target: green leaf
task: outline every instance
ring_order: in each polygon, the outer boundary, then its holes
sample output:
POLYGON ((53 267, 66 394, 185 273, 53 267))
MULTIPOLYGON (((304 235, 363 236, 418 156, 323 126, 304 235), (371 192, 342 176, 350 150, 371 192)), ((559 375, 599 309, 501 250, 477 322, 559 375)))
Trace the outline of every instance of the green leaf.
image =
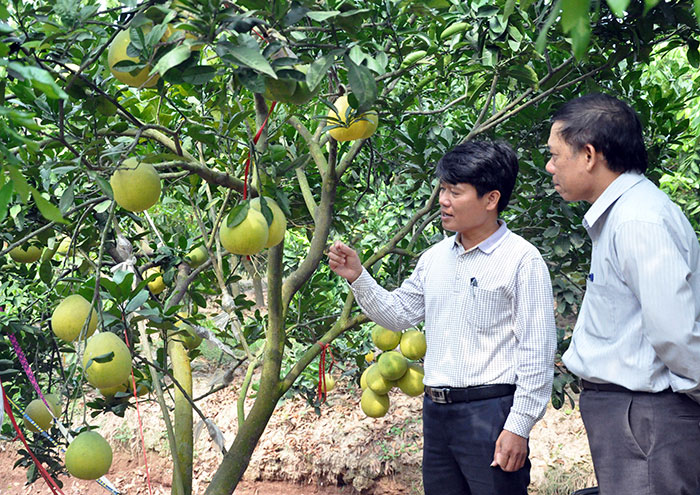
POLYGON ((323 79, 323 78, 327 76, 328 70, 333 64, 338 51, 333 51, 316 60, 310 65, 306 75, 306 81, 310 91, 314 91, 323 79))
MULTIPOLYGON (((150 296, 149 292, 147 290, 143 289, 134 296, 128 303, 124 311, 126 313, 130 313, 135 311, 141 307, 148 300, 150 296)), ((153 274, 152 277, 154 279, 161 274, 153 274)))
POLYGON ((543 53, 547 42, 547 34, 549 30, 553 25, 558 17, 561 7, 561 0, 556 0, 552 7, 552 9, 539 34, 536 41, 536 51, 541 54, 543 53))
POLYGON ((591 34, 590 21, 588 16, 579 19, 579 23, 571 30, 572 45, 573 53, 577 60, 581 60, 587 52, 591 34))
MULTIPOLYGON (((607 3, 611 10, 616 16, 620 18, 624 17, 625 12, 628 6, 629 6, 630 0, 607 0, 607 3)), ((698 0, 696 0, 696 5, 697 3, 698 0)))
POLYGON ((16 62, 10 62, 8 65, 8 72, 14 72, 14 75, 31 83, 34 88, 44 93, 51 99, 63 99, 67 100, 69 98, 67 94, 54 80, 49 72, 38 67, 26 66, 20 64, 16 62))
POLYGON ((13 189, 13 185, 12 181, 8 181, 0 190, 0 221, 4 220, 7 216, 9 203, 12 197, 13 189))
POLYGON ((51 262, 49 259, 42 261, 39 270, 39 274, 40 278, 44 283, 48 285, 51 283, 53 276, 53 270, 51 262))
POLYGON ((358 111, 361 113, 369 109, 377 99, 377 89, 376 82, 370 71, 366 67, 355 64, 347 54, 344 58, 345 63, 348 68, 348 80, 353 94, 359 101, 358 111))
POLYGON ((194 66, 196 67, 191 67, 182 72, 182 77, 183 81, 195 85, 202 85, 212 80, 216 75, 217 71, 214 67, 208 66, 194 66))
POLYGON ((697 22, 699 22, 700 24, 700 0, 694 0, 694 9, 697 22))
POLYGON ((14 31, 14 28, 8 24, 4 22, 0 22, 0 34, 4 34, 2 35, 8 34, 14 31))
POLYGON ((306 13, 306 16, 315 21, 319 22, 323 22, 340 14, 340 11, 336 10, 331 11, 310 11, 306 13))
POLYGON ((588 19, 590 4, 590 0, 562 0, 561 9, 562 7, 561 22, 560 20, 562 29, 565 33, 569 33, 572 29, 578 25, 584 17, 588 19))
POLYGON ((227 216, 226 225, 230 228, 234 227, 240 224, 247 216, 250 205, 249 201, 244 201, 233 208, 227 216))
MULTIPOLYGON (((19 194, 22 201, 26 203, 28 201, 30 193, 30 187, 26 180, 17 167, 8 164, 7 169, 14 185, 15 191, 19 194)), ((16 161, 14 154, 8 152, 4 154, 8 159, 16 161)), ((4 151, 4 147, 0 147, 0 151, 4 151)))
POLYGON ((73 204, 74 200, 74 184, 71 184, 63 193, 59 202, 59 209, 62 214, 65 214, 68 210, 73 204))
POLYGON ((178 65, 187 59, 190 55, 190 51, 188 47, 183 45, 179 45, 160 58, 149 74, 151 75, 157 73, 163 75, 169 69, 178 65))
POLYGON ((261 53, 256 41, 250 35, 242 34, 238 36, 239 45, 230 47, 226 52, 245 66, 270 76, 277 80, 276 73, 268 62, 261 53))
POLYGON ((32 196, 41 214, 47 219, 54 222, 68 224, 69 222, 64 219, 58 207, 52 204, 41 195, 39 191, 34 188, 31 188, 32 196))
POLYGON ((516 1, 514 0, 507 0, 504 9, 503 19, 508 20, 511 15, 514 11, 515 9, 516 1))

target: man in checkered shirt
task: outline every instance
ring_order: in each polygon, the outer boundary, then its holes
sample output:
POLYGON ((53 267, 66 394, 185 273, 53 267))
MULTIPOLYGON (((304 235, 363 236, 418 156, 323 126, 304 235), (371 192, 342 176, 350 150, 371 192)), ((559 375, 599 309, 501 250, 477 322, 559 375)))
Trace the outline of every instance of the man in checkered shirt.
POLYGON ((543 415, 551 394, 556 336, 551 283, 548 270, 538 250, 523 238, 510 231, 498 215, 507 207, 518 172, 517 156, 506 143, 470 140, 445 154, 437 165, 437 176, 440 181, 439 202, 443 229, 457 233, 430 247, 420 258, 412 275, 393 291, 384 290, 362 266, 357 253, 341 242, 334 243, 329 252, 330 268, 348 281, 362 310, 375 322, 394 331, 401 331, 424 321, 427 346, 425 361, 423 420, 424 429, 423 476, 425 495, 526 495, 529 482, 528 437, 533 426, 543 415))

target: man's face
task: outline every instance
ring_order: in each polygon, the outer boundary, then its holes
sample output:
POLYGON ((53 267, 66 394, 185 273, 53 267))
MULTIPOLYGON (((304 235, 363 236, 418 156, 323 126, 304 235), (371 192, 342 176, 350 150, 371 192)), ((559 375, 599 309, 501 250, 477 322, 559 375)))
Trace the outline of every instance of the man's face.
POLYGON ((475 187, 468 183, 449 184, 441 181, 439 199, 442 225, 445 230, 463 233, 468 233, 479 229, 490 221, 494 211, 497 207, 490 198, 488 193, 479 198, 475 187))
POLYGON ((555 189, 566 201, 574 201, 585 200, 590 202, 591 192, 591 180, 586 171, 587 160, 586 150, 575 151, 562 137, 559 132, 562 126, 562 122, 555 122, 551 127, 548 145, 551 156, 544 169, 551 174, 555 189))

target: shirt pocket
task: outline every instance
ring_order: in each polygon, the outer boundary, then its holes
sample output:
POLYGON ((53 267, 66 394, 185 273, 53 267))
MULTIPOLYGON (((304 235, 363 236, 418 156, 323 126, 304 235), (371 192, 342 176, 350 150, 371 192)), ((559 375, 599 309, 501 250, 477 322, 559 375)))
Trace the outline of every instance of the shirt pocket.
POLYGON ((469 296, 472 300, 470 316, 470 321, 479 329, 486 330, 502 325, 511 320, 511 301, 500 290, 487 290, 477 287, 470 287, 471 293, 469 296))
POLYGON ((607 340, 612 338, 614 334, 614 329, 613 316, 611 310, 611 298, 614 299, 611 295, 611 288, 604 284, 588 280, 581 311, 579 315, 578 320, 585 322, 586 332, 600 339, 607 340))

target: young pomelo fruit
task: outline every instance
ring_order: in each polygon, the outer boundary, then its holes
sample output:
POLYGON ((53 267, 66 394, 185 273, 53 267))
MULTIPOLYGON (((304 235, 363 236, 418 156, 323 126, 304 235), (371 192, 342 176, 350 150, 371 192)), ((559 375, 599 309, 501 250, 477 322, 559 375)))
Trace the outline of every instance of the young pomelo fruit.
POLYGON ((397 385, 401 391, 410 396, 415 397, 421 395, 424 390, 423 380, 424 376, 424 371, 422 366, 417 363, 409 363, 405 374, 397 381, 397 385))
MULTIPOLYGON (((178 320, 175 324, 175 330, 172 334, 171 339, 182 342, 182 343, 186 348, 191 350, 197 348, 203 342, 203 338, 197 334, 192 326, 184 321, 178 320)), ((181 313, 180 316, 184 318, 188 318, 188 315, 181 313)))
MULTIPOLYGON (((147 283, 148 287, 154 295, 157 295, 164 291, 166 287, 162 275, 158 275, 152 280, 147 283)), ((162 269, 158 266, 147 269, 144 273, 145 280, 155 274, 160 274, 162 269)))
POLYGON ((208 259, 209 254, 204 246, 198 246, 190 251, 185 257, 185 260, 192 269, 199 267, 202 264, 208 259))
POLYGON ((62 300, 52 313, 51 322, 51 327, 55 335, 59 338, 67 342, 72 342, 79 336, 84 324, 88 317, 90 318, 87 330, 86 337, 90 337, 95 332, 98 322, 98 316, 96 311, 86 299, 79 294, 73 294, 62 300))
POLYGON ((376 418, 384 416, 387 412, 390 405, 390 401, 387 395, 378 394, 369 388, 363 391, 361 398, 361 409, 368 417, 376 418))
POLYGON ((326 392, 330 392, 331 391, 335 388, 336 384, 335 378, 329 373, 325 373, 324 378, 325 382, 326 392))
POLYGON ((422 359, 425 355, 427 347, 425 335, 421 332, 417 330, 408 330, 402 334, 400 342, 400 351, 406 358, 414 360, 422 359))
POLYGON ((405 373, 407 369, 408 363, 405 357, 399 351, 388 351, 390 352, 385 352, 380 355, 377 363, 379 371, 384 378, 389 381, 395 381, 401 378, 405 373))
POLYGON ((384 351, 389 351, 394 349, 399 345, 402 334, 385 328, 377 324, 376 323, 371 332, 371 337, 373 342, 376 347, 384 351))
POLYGON ((85 350, 82 363, 88 382, 96 388, 101 389, 117 386, 127 381, 131 373, 131 355, 125 343, 115 334, 108 332, 102 332, 95 335, 88 340, 85 350), (109 354, 114 353, 110 361, 104 362, 93 361, 87 366, 90 360, 109 354))
MULTIPOLYGON (((39 398, 31 401, 25 410, 25 414, 31 418, 36 424, 40 428, 45 431, 48 431, 53 421, 53 417, 42 400, 39 398)), ((61 413, 61 401, 57 394, 46 394, 44 396, 51 409, 54 417, 58 417, 61 413)), ((33 432, 40 432, 31 422, 24 418, 23 423, 26 428, 33 432)))
MULTIPOLYGON (((113 66, 122 61, 127 60, 135 62, 139 62, 138 58, 127 55, 127 49, 131 41, 130 30, 127 29, 120 32, 113 40, 108 49, 108 67, 113 76, 118 80, 123 83, 133 87, 143 87, 148 88, 156 85, 160 75, 155 74, 149 78, 148 74, 152 68, 149 64, 134 75, 129 72, 115 70, 113 66)), ((147 33, 151 28, 147 27, 143 29, 147 33)))
POLYGON ((115 201, 123 208, 129 211, 138 212, 146 210, 158 202, 161 191, 161 183, 159 174, 151 163, 139 162, 133 158, 128 158, 116 169, 110 179, 115 201))
POLYGON ((98 433, 93 431, 87 431, 81 433, 75 437, 68 447, 65 454, 65 465, 68 472, 74 477, 85 480, 95 480, 103 476, 109 471, 112 461, 112 449, 108 442, 98 433))

